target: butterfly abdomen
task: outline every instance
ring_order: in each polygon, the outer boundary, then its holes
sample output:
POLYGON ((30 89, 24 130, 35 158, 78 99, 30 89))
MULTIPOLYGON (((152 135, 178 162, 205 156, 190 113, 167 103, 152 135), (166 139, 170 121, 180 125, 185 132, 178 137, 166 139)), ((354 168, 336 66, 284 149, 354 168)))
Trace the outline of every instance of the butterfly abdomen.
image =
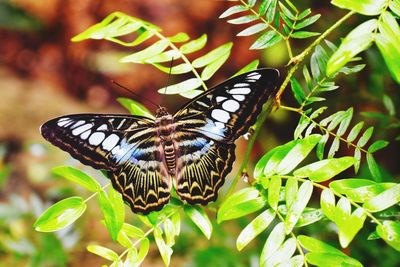
POLYGON ((175 128, 175 124, 172 115, 168 114, 162 114, 162 115, 156 119, 155 123, 157 128, 157 132, 161 141, 162 147, 161 155, 164 155, 164 159, 168 169, 168 173, 173 176, 175 175, 176 171, 176 155, 177 157, 175 142, 174 138, 175 128))

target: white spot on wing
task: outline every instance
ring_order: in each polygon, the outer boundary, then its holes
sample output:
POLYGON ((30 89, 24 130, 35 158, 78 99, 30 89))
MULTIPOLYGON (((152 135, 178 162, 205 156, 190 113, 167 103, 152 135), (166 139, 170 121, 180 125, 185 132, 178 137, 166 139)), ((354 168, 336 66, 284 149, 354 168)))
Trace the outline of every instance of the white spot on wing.
POLYGON ((247 77, 251 77, 254 76, 258 75, 262 76, 257 72, 253 72, 249 74, 248 73, 247 77))
POLYGON ((221 122, 215 122, 215 124, 216 128, 220 129, 224 129, 225 128, 225 124, 221 122))
POLYGON ((94 145, 94 146, 98 145, 104 140, 105 136, 106 135, 102 132, 94 132, 89 138, 89 144, 94 145))
POLYGON ((257 80, 262 76, 259 74, 257 75, 252 76, 250 77, 249 75, 249 78, 257 80))
POLYGON ((233 99, 234 98, 239 101, 244 101, 245 100, 245 96, 243 95, 233 95, 233 99))
POLYGON ((246 87, 250 84, 246 83, 239 83, 234 85, 235 88, 240 87, 246 87))
POLYGON ((227 99, 226 97, 222 96, 218 96, 217 95, 216 100, 218 103, 227 99))
POLYGON ((84 140, 86 140, 89 136, 91 132, 89 129, 88 131, 86 131, 80 135, 80 138, 84 140))
POLYGON ((249 94, 251 92, 250 88, 235 88, 237 89, 232 89, 228 91, 228 93, 233 94, 249 94))
POLYGON ((62 127, 69 123, 70 122, 72 121, 68 118, 62 118, 58 120, 57 125, 61 127, 62 127))
POLYGON ((105 150, 109 151, 115 147, 119 141, 119 137, 115 134, 111 134, 103 141, 102 145, 105 150))
POLYGON ((230 118, 229 113, 223 110, 219 109, 214 109, 211 114, 212 117, 217 120, 224 123, 228 122, 229 118, 230 118))
POLYGON ((108 128, 106 124, 102 124, 99 128, 97 128, 98 131, 103 130, 108 130, 108 128))
POLYGON ((87 123, 72 130, 72 134, 75 136, 79 135, 88 130, 93 126, 91 125, 93 124, 87 123))
POLYGON ((85 122, 84 120, 80 120, 76 122, 71 128, 75 128, 80 126, 86 123, 85 122))
POLYGON ((240 106, 238 102, 234 100, 230 99, 226 101, 222 104, 223 109, 230 112, 234 112, 238 110, 240 106))

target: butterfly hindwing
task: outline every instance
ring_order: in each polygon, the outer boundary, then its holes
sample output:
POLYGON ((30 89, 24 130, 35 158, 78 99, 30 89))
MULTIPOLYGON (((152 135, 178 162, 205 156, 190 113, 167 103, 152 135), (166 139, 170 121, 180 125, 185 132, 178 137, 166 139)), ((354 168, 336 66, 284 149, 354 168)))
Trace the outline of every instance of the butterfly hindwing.
POLYGON ((69 153, 75 158, 85 164, 98 169, 108 170, 114 188, 121 193, 134 212, 140 212, 147 213, 153 210, 159 210, 169 199, 170 183, 168 174, 161 155, 160 140, 154 128, 154 122, 150 119, 138 116, 122 115, 82 114, 76 114, 53 119, 45 123, 41 128, 41 132, 45 139, 69 153))
POLYGON ((235 158, 235 144, 221 143, 213 140, 204 135, 188 132, 181 135, 182 141, 179 142, 179 150, 177 160, 177 166, 176 175, 174 180, 174 184, 176 191, 181 198, 190 204, 200 204, 205 205, 210 202, 216 200, 219 188, 223 185, 225 176, 230 172, 235 158))

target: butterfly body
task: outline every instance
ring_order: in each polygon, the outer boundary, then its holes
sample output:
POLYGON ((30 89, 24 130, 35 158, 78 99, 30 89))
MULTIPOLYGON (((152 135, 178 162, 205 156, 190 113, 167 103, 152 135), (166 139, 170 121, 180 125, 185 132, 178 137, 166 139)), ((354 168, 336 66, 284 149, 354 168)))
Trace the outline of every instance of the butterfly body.
POLYGON ((64 150, 83 163, 98 169, 108 170, 114 188, 119 191, 134 212, 147 213, 160 209, 169 201, 172 184, 180 198, 190 204, 206 204, 215 200, 227 174, 231 171, 235 156, 235 140, 246 133, 251 125, 255 123, 264 103, 275 94, 279 75, 276 69, 259 69, 230 79, 196 97, 172 115, 163 107, 158 108, 154 119, 135 115, 101 114, 79 114, 63 116, 46 122, 41 128, 41 132, 45 139, 64 150))

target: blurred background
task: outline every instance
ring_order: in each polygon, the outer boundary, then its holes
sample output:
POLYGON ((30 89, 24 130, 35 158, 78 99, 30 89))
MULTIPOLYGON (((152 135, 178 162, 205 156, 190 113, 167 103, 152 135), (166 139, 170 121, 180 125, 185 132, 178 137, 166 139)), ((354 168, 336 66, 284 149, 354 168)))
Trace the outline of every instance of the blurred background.
MULTIPOLYGON (((194 1, 184 0, 120 0, 106 1, 86 0, 81 1, 41 0, 0 0, 0 266, 98 266, 108 262, 86 251, 86 246, 93 241, 120 251, 121 247, 112 242, 100 221, 101 217, 96 201, 89 202, 89 207, 82 218, 66 230, 47 234, 34 231, 32 225, 37 217, 46 207, 59 200, 72 195, 90 196, 88 192, 52 174, 50 169, 59 165, 75 165, 99 179, 103 184, 107 182, 99 173, 72 160, 69 155, 47 144, 39 133, 39 126, 49 119, 61 115, 84 112, 111 113, 122 113, 127 112, 115 101, 116 97, 132 97, 109 82, 115 80, 142 96, 168 107, 171 113, 175 111, 178 103, 184 103, 188 100, 177 96, 166 97, 157 93, 157 89, 165 85, 168 76, 151 66, 118 63, 120 57, 134 51, 105 41, 86 41, 72 44, 71 38, 101 20, 113 11, 120 11, 148 21, 162 28, 165 36, 184 31, 194 39, 204 33, 208 34, 208 43, 204 51, 208 51, 226 42, 233 41, 234 45, 231 56, 225 65, 208 84, 209 87, 225 79, 254 59, 260 59, 261 66, 283 67, 288 59, 283 43, 265 51, 248 51, 254 39, 234 37, 243 27, 228 24, 217 17, 232 4, 228 2, 213 0, 194 1)), ((398 85, 394 84, 381 57, 374 47, 362 55, 367 64, 366 69, 355 75, 340 77, 337 81, 343 88, 327 96, 331 112, 354 106, 357 121, 362 120, 376 127, 374 138, 390 140, 392 145, 376 155, 387 180, 399 176, 399 143, 393 139, 399 134, 396 128, 387 129, 389 118, 372 114, 387 114, 382 101, 383 94, 390 95, 398 110, 398 85)), ((189 221, 185 221, 175 246, 171 266, 252 266, 259 254, 264 240, 262 236, 241 254, 235 250, 235 238, 248 220, 244 219, 215 226, 211 241, 206 240, 189 221)), ((273 114, 259 137, 260 143, 254 147, 252 164, 269 149, 291 139, 298 119, 297 115, 278 111, 273 114)), ((398 262, 398 253, 378 241, 365 241, 372 228, 361 232, 359 238, 351 245, 351 255, 369 266, 395 266, 398 262), (385 265, 377 265, 378 260, 385 261, 385 265)), ((303 9, 311 6, 314 13, 321 13, 322 17, 311 30, 321 32, 343 15, 344 11, 330 6, 329 1, 302 1, 296 5, 303 9)), ((328 38, 335 43, 363 19, 356 16, 328 38)), ((157 248, 153 247, 143 266, 163 266, 157 248)), ((326 225, 326 240, 338 245, 332 226, 326 225)), ((295 55, 311 41, 300 41, 294 44, 295 55)), ((284 96, 286 105, 295 104, 288 89, 284 96)), ((243 154, 246 144, 242 140, 238 146, 237 155, 243 154)), ((371 177, 364 165, 358 175, 367 178, 371 177)), ((321 236, 321 228, 311 226, 309 230, 321 236)), ((180 77, 172 77, 171 84, 178 81, 180 77)), ((134 215, 130 215, 127 220, 135 221, 134 215)))

